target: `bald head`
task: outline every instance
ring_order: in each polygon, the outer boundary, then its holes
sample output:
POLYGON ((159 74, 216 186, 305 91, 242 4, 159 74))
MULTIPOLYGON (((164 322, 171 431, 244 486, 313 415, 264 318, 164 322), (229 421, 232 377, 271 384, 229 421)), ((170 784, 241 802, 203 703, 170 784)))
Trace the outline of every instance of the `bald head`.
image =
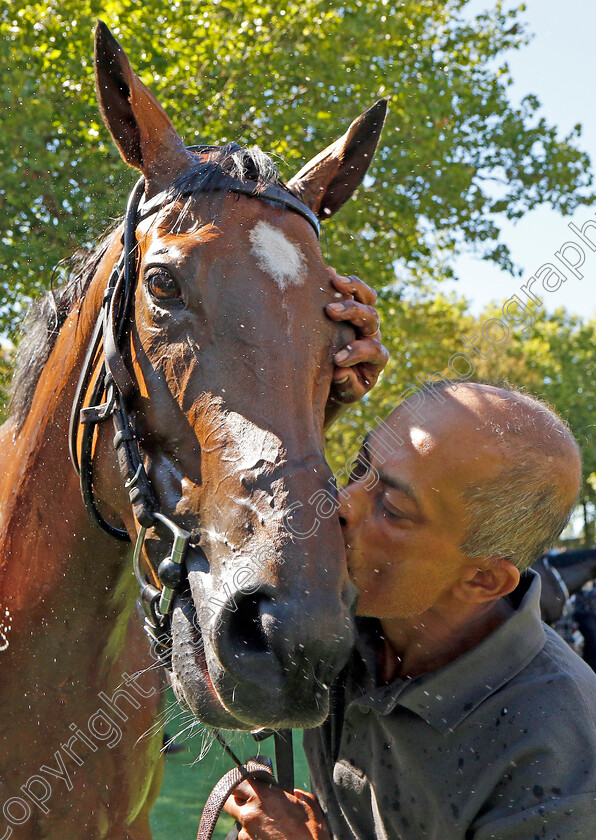
POLYGON ((473 427, 477 433, 486 437, 502 455, 506 467, 513 459, 531 469, 530 461, 538 470, 542 465, 546 470, 551 482, 557 483, 563 495, 567 492, 569 504, 573 503, 577 496, 581 479, 581 460, 578 445, 566 424, 548 405, 519 391, 478 383, 459 384, 455 393, 442 389, 445 400, 442 411, 452 413, 461 424, 473 427))
POLYGON ((581 459, 576 441, 564 422, 547 405, 520 392, 478 383, 440 383, 422 389, 416 396, 416 412, 405 401, 396 411, 403 429, 403 412, 411 415, 410 434, 427 435, 441 446, 441 456, 448 470, 450 453, 458 453, 460 469, 467 473, 469 478, 463 491, 468 518, 461 550, 470 557, 487 559, 505 556, 523 571, 553 544, 567 523, 576 501, 581 481, 581 459))

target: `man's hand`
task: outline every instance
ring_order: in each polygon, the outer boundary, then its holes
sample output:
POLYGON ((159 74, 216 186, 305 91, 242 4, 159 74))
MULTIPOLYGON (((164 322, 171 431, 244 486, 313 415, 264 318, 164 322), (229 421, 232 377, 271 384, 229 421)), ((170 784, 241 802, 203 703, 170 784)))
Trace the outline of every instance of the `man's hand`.
POLYGON ((332 320, 349 322, 356 330, 356 339, 336 354, 334 360, 336 367, 334 371, 330 396, 326 407, 325 426, 329 425, 333 420, 343 405, 360 400, 375 384, 389 357, 388 352, 381 342, 378 313, 374 307, 376 292, 355 276, 342 277, 329 267, 330 280, 337 291, 346 296, 344 300, 331 303, 326 306, 326 313, 332 320))
POLYGON ((270 786, 262 782, 250 780, 241 782, 227 800, 223 809, 241 824, 242 828, 239 834, 239 840, 331 840, 323 812, 312 794, 296 789, 292 795, 275 786, 270 786))

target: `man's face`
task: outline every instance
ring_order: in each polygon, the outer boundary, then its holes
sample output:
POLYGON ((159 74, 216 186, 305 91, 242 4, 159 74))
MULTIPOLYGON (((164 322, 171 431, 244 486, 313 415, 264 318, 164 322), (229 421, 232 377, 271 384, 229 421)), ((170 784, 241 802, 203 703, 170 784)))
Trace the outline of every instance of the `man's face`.
POLYGON ((400 405, 370 436, 361 453, 348 485, 340 494, 341 507, 339 513, 346 544, 348 568, 352 579, 359 591, 358 614, 383 618, 406 618, 420 615, 443 601, 463 575, 475 572, 479 562, 465 556, 459 549, 467 523, 463 492, 468 484, 480 482, 497 474, 504 463, 488 435, 478 431, 476 407, 448 397, 444 403, 429 395, 416 418, 400 405), (403 441, 402 445, 390 434, 394 431, 403 441), (373 469, 367 469, 367 460, 373 469))

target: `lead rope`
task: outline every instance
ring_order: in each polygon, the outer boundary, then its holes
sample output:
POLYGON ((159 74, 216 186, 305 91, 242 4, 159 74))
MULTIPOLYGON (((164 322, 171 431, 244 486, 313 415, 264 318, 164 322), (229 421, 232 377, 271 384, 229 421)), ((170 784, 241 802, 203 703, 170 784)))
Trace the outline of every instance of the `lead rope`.
MULTIPOLYGON (((269 758, 251 757, 243 764, 217 729, 213 729, 215 737, 237 766, 226 773, 214 787, 205 804, 198 829, 197 840, 211 840, 218 820, 226 801, 240 783, 245 780, 255 780, 278 786, 287 792, 294 793, 294 774, 292 730, 282 730, 274 732, 275 755, 278 779, 274 776, 269 758)), ((228 834, 225 840, 237 840, 240 828, 238 823, 228 834)), ((254 740, 261 741, 271 734, 267 731, 264 735, 260 732, 253 733, 254 740)))

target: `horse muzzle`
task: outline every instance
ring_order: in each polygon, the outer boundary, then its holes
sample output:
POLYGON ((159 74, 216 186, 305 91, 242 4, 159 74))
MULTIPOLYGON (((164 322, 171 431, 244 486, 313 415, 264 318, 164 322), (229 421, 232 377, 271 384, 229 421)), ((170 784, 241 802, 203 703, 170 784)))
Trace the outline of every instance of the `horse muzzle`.
POLYGON ((292 586, 287 591, 264 583, 253 584, 250 591, 220 587, 221 595, 210 595, 209 576, 202 567, 193 569, 192 559, 189 564, 188 577, 192 597, 184 596, 176 601, 172 623, 173 685, 196 716, 207 724, 235 729, 310 727, 320 724, 328 714, 329 687, 347 660, 354 641, 354 631, 351 611, 355 598, 355 588, 346 580, 339 595, 332 599, 329 593, 292 586))

